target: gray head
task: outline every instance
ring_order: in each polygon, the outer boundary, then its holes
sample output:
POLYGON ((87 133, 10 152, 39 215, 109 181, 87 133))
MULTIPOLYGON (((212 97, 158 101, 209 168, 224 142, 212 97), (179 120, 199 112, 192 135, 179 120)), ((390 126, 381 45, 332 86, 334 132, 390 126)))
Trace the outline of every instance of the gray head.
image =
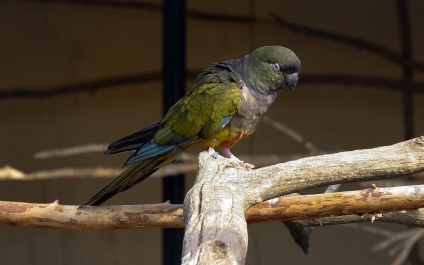
POLYGON ((281 46, 265 46, 257 49, 244 57, 244 67, 246 76, 251 85, 259 91, 263 93, 271 94, 280 91, 283 87, 288 87, 292 90, 296 87, 298 80, 298 75, 301 69, 301 63, 296 54, 289 49, 281 46))

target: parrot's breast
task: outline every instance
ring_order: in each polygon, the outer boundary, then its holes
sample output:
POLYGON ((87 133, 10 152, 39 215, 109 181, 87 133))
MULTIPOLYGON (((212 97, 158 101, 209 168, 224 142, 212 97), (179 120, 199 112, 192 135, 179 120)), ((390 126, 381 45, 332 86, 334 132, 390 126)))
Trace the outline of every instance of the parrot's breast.
POLYGON ((256 90, 243 86, 242 91, 242 99, 239 107, 236 112, 227 125, 230 129, 233 128, 240 131, 245 137, 253 133, 264 115, 275 99, 278 93, 266 94, 261 94, 256 90))
POLYGON ((224 146, 232 146, 240 140, 247 137, 253 133, 265 113, 276 98, 276 93, 265 95, 248 88, 243 83, 242 90, 242 99, 240 105, 227 124, 220 130, 216 132, 207 139, 205 139, 204 144, 209 147, 224 146))
POLYGON ((223 129, 217 132, 208 139, 205 139, 204 143, 206 147, 227 146, 232 146, 239 141, 239 140, 248 136, 254 132, 254 130, 251 131, 247 130, 242 130, 239 128, 237 128, 229 126, 225 126, 223 129))

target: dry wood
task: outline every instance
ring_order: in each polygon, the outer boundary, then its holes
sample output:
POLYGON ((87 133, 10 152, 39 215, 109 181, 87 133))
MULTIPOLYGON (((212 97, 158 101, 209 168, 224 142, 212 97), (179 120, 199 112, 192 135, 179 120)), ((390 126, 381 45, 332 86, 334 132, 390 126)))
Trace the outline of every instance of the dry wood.
POLYGON ((0 179, 17 179, 15 180, 21 179, 25 179, 25 173, 14 168, 10 166, 7 165, 1 168, 0 169, 0 179))
MULTIPOLYGON (((363 222, 370 221, 374 217, 376 221, 391 222, 424 227, 424 209, 417 208, 424 208, 424 185, 389 188, 373 188, 356 191, 343 192, 298 196, 285 196, 257 204, 247 210, 245 217, 248 223, 256 223, 297 220, 305 226, 327 225, 356 222, 363 222), (403 211, 409 209, 419 209, 415 211, 403 211)), ((107 206, 80 208, 70 205, 61 205, 57 202, 46 204, 0 201, 0 225, 35 227, 69 229, 124 229, 145 227, 178 228, 184 227, 183 214, 183 205, 166 203, 156 204, 116 206, 107 206)))
POLYGON ((108 144, 105 144, 91 143, 89 144, 69 147, 63 148, 54 148, 56 149, 45 150, 35 153, 34 156, 35 159, 45 159, 61 157, 65 157, 78 155, 90 153, 97 153, 101 152, 102 153, 106 151, 107 149, 108 144))
POLYGON ((230 161, 223 159, 213 159, 205 153, 201 153, 199 159, 199 169, 195 184, 186 197, 184 205, 184 216, 186 227, 183 248, 183 264, 244 264, 247 247, 247 226, 244 213, 252 204, 308 188, 338 183, 391 178, 424 171, 424 137, 414 139, 390 146, 305 158, 285 163, 254 170, 250 170, 232 165, 230 161))

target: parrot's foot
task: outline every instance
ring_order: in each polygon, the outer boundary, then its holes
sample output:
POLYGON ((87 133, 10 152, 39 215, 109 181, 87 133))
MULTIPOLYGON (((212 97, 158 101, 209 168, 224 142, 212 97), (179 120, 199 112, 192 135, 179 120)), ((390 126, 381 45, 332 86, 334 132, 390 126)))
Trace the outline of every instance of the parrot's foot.
MULTIPOLYGON (((222 154, 224 158, 230 159, 233 164, 234 162, 234 165, 240 165, 246 168, 251 169, 255 168, 255 166, 251 164, 245 162, 239 159, 231 153, 228 147, 222 147, 222 154)), ((208 153, 215 159, 221 156, 218 152, 215 151, 212 147, 208 147, 207 150, 208 153)))
POLYGON ((224 157, 228 158, 235 163, 249 169, 252 169, 256 167, 254 165, 243 161, 238 158, 232 154, 229 147, 222 147, 222 153, 224 157))
POLYGON ((218 152, 215 151, 212 147, 208 147, 207 151, 209 155, 210 155, 214 158, 216 159, 217 158, 220 156, 218 152))
POLYGON ((235 163, 244 167, 248 169, 252 169, 255 168, 255 165, 245 162, 239 159, 233 155, 229 158, 229 159, 235 163))
MULTIPOLYGON (((215 159, 219 158, 218 157, 224 158, 226 157, 222 156, 216 151, 211 147, 208 147, 207 151, 210 156, 215 159)), ((234 166, 236 166, 240 164, 231 159, 231 164, 234 166)))

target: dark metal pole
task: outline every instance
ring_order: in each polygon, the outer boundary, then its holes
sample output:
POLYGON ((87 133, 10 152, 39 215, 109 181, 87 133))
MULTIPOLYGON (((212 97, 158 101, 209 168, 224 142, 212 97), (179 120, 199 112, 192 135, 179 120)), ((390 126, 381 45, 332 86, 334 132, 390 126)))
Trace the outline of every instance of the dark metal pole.
MULTIPOLYGON (((411 85, 403 87, 403 99, 404 133, 404 139, 410 139, 414 137, 414 111, 413 96, 414 92, 413 89, 412 84, 414 80, 414 74, 413 69, 409 64, 404 64, 402 70, 403 74, 402 75, 404 81, 411 85)), ((397 8, 399 20, 401 41, 402 53, 403 58, 406 61, 410 61, 413 59, 412 50, 412 39, 410 22, 408 6, 408 0, 397 0, 397 8)))
MULTIPOLYGON (((185 59, 185 27, 186 7, 185 0, 163 0, 163 93, 163 111, 164 113, 180 98, 185 94, 185 78, 186 74, 185 59)), ((162 240, 163 264, 168 265, 181 264, 182 244, 184 229, 162 229, 162 240)), ((184 175, 164 177, 162 187, 163 201, 169 200, 173 203, 183 203, 184 197, 184 175)))

